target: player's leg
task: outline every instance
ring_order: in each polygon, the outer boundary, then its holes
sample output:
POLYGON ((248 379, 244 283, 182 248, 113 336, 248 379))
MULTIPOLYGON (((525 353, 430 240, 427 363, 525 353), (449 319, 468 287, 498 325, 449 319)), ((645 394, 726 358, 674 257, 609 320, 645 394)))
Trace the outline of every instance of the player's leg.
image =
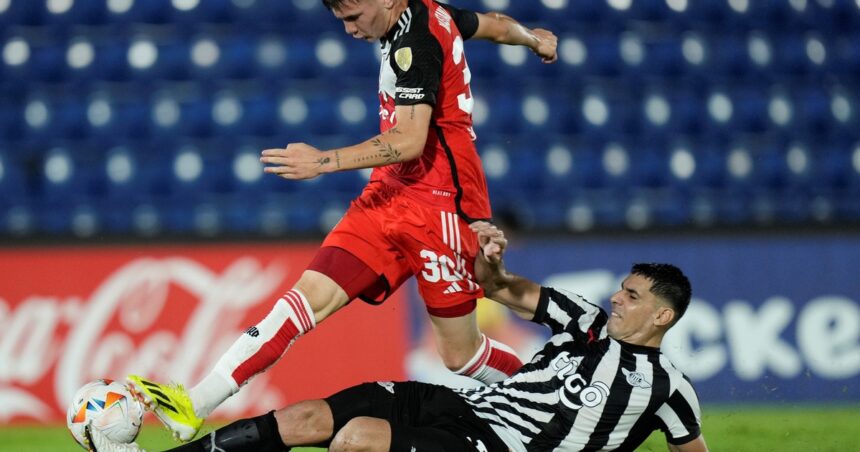
POLYGON ((478 418, 465 401, 451 389, 441 386, 415 382, 384 382, 358 386, 327 399, 333 413, 335 435, 330 444, 329 451, 389 451, 401 452, 417 451, 437 452, 479 450, 501 451, 508 450, 484 420, 478 418))
POLYGON ((459 317, 441 317, 430 315, 431 322, 436 339, 437 347, 446 367, 458 374, 489 384, 505 379, 521 367, 522 363, 513 350, 504 344, 494 340, 481 333, 478 328, 476 310, 459 317))
POLYGON ((446 367, 460 374, 488 384, 502 380, 521 367, 522 363, 511 348, 484 336, 479 330, 475 313, 476 301, 483 293, 474 276, 474 262, 479 251, 477 236, 457 214, 418 206, 410 206, 410 210, 421 212, 425 223, 410 232, 409 236, 403 238, 404 254, 412 257, 415 268, 419 291, 426 304, 431 320, 438 350, 446 367))
POLYGON ((370 417, 357 417, 352 419, 341 429, 335 434, 327 450, 334 452, 383 452, 394 451, 391 442, 391 426, 388 420, 370 417))
POLYGON ((192 439, 205 417, 255 375, 265 370, 277 361, 294 341, 314 327, 361 292, 378 284, 379 276, 358 258, 340 248, 322 247, 293 289, 281 297, 266 317, 243 333, 221 357, 213 369, 198 385, 186 392, 181 386, 159 384, 132 374, 127 380, 133 391, 180 440, 186 441, 192 439))

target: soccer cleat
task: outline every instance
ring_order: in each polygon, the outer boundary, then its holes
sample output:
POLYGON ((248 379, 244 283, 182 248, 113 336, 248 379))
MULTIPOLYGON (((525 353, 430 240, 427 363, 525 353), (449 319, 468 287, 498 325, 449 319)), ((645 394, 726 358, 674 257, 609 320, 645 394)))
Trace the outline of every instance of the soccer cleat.
POLYGON ((119 443, 112 441, 108 438, 97 428, 93 428, 88 423, 84 428, 84 438, 87 449, 91 452, 145 452, 145 450, 135 443, 119 443))
POLYGON ((129 375, 126 380, 133 395, 147 407, 171 432, 176 439, 183 442, 187 442, 194 438, 203 423, 203 419, 199 418, 195 413, 190 399, 187 392, 182 385, 165 385, 153 382, 136 375, 129 375))

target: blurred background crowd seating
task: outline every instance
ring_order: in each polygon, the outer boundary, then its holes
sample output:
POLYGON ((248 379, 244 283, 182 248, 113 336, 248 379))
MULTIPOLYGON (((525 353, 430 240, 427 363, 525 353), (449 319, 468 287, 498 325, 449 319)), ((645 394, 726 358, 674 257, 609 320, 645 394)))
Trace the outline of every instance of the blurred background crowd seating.
MULTIPOLYGON (((474 42, 466 45, 475 102, 474 121, 496 216, 527 232, 800 226, 840 226, 860 221, 860 0, 456 0, 457 7, 505 12, 529 25, 552 29, 559 37, 559 62, 546 66, 524 49, 474 42)), ((261 173, 259 151, 301 141, 326 149, 365 140, 378 130, 377 101, 378 46, 352 39, 318 0, 0 0, 0 237, 37 237, 280 236, 321 234, 333 225, 366 181, 369 171, 328 175, 311 181, 289 182, 261 173)))

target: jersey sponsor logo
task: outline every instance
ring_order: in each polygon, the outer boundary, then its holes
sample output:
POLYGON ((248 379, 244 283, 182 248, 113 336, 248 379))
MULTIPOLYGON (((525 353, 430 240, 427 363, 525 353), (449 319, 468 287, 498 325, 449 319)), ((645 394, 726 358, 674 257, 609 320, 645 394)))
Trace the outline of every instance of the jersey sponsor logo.
POLYGON ((401 99, 405 99, 418 100, 422 99, 426 96, 423 92, 423 88, 414 88, 400 87, 396 87, 397 98, 401 99))
POLYGON ((622 372, 625 376, 628 383, 632 386, 638 387, 643 389, 647 389, 651 388, 651 384, 645 378, 644 374, 640 372, 631 372, 626 369, 622 368, 622 372))
POLYGON ((580 374, 575 372, 579 368, 580 362, 570 356, 569 352, 563 352, 553 360, 551 364, 553 369, 557 371, 558 378, 564 381, 563 386, 558 389, 558 396, 563 405, 576 411, 584 406, 591 408, 599 405, 605 401, 609 393, 609 387, 605 383, 598 381, 588 383, 580 374))
POLYGON ((394 387, 394 383, 392 382, 378 382, 376 383, 385 389, 392 394, 395 394, 394 387))
POLYGON ((404 47, 395 51, 395 61, 398 67, 405 72, 409 70, 411 67, 413 59, 412 55, 412 51, 410 47, 404 47))

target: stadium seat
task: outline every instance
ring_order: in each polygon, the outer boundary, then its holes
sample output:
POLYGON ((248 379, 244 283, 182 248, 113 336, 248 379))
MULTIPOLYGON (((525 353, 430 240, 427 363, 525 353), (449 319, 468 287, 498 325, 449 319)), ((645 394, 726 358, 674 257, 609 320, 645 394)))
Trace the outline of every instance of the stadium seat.
POLYGON ((164 24, 169 22, 173 18, 174 9, 171 0, 147 0, 145 1, 135 1, 130 3, 130 8, 119 10, 109 10, 111 20, 123 23, 164 24))
POLYGON ((676 76, 682 73, 687 66, 682 50, 682 41, 672 32, 663 31, 654 33, 644 34, 643 40, 645 55, 640 69, 647 75, 663 77, 676 76))
POLYGON ((703 70, 710 74, 738 80, 746 77, 755 70, 748 53, 746 40, 744 36, 739 35, 727 34, 723 31, 716 31, 712 34, 708 34, 705 38, 708 52, 703 70))
POLYGON ((232 22, 236 17, 236 3, 231 0, 204 0, 192 3, 187 3, 173 2, 171 9, 170 21, 174 23, 183 24, 196 24, 201 23, 210 24, 215 23, 220 24, 232 22), (194 8, 180 9, 178 5, 193 5, 194 8))
POLYGON ((598 34, 585 37, 585 41, 588 57, 587 63, 583 65, 583 70, 590 74, 611 77, 617 76, 621 73, 623 66, 623 62, 621 56, 620 43, 617 35, 611 34, 598 34))
POLYGON ((52 8, 47 8, 44 14, 45 24, 51 26, 101 25, 107 22, 108 17, 107 2, 96 0, 79 0, 67 2, 55 2, 52 8))
POLYGON ((7 148, 0 146, 0 190, 6 198, 26 198, 29 194, 29 190, 26 177, 26 173, 20 160, 13 158, 12 154, 7 148))
POLYGON ((4 28, 7 26, 35 26, 44 25, 47 13, 44 2, 24 1, 9 1, 4 9, 0 13, 0 23, 4 28))
POLYGON ((825 133, 832 127, 833 117, 831 111, 831 96, 822 85, 814 84, 808 84, 806 85, 792 89, 796 118, 795 122, 796 126, 808 132, 825 133))

